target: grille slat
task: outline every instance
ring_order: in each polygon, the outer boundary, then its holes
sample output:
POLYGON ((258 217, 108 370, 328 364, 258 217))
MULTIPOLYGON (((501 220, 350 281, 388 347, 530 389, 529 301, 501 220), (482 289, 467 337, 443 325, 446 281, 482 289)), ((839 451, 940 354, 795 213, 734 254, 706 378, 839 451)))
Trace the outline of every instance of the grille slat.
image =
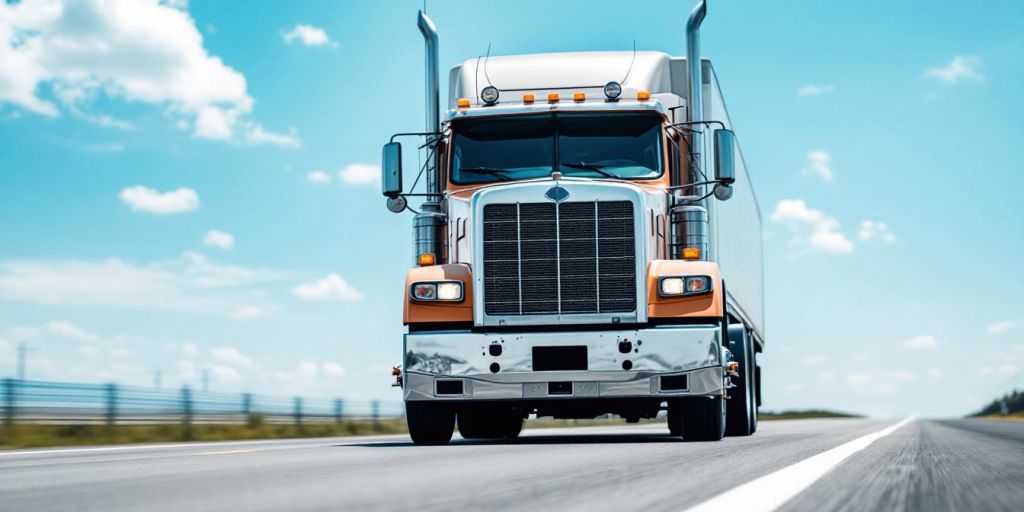
POLYGON ((484 206, 483 242, 484 300, 485 312, 492 316, 540 315, 633 312, 636 308, 636 265, 633 206, 629 201, 492 204, 484 206))

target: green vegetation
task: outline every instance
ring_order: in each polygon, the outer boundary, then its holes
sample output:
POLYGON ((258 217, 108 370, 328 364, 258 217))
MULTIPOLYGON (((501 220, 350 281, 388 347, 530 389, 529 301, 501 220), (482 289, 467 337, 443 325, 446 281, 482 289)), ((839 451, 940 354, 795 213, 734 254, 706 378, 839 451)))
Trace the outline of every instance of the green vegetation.
POLYGON ((974 417, 1000 417, 1019 418, 1024 417, 1024 391, 1015 390, 993 401, 978 412, 970 416, 974 417), (1004 403, 1005 405, 1005 416, 1004 413, 1004 403))
POLYGON ((776 412, 762 411, 758 413, 758 421, 774 420, 795 419, 837 418, 858 418, 863 416, 855 414, 824 410, 815 410, 796 410, 776 412))
POLYGON ((254 415, 247 424, 194 424, 188 427, 180 424, 134 425, 60 425, 16 424, 8 427, 0 426, 0 449, 64 446, 71 445, 96 445, 196 441, 216 441, 339 436, 402 433, 407 432, 405 419, 385 419, 375 422, 371 420, 345 420, 340 423, 274 424, 266 423, 262 417, 254 415))

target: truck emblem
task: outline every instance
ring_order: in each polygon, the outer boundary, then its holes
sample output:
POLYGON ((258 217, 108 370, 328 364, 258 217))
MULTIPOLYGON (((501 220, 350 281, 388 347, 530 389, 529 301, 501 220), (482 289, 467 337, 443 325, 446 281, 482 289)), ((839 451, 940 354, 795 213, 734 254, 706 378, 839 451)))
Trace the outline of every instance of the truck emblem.
POLYGON ((545 192, 545 197, 557 203, 558 203, 568 198, 570 194, 567 190, 561 187, 556 185, 545 192))

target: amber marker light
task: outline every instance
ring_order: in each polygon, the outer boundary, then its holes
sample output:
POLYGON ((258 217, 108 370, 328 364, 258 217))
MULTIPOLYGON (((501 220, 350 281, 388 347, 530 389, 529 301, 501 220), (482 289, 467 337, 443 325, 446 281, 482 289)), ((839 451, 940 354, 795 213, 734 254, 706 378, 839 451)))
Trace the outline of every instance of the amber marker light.
POLYGON ((469 108, 470 106, 470 102, 468 98, 460 98, 457 100, 457 104, 458 108, 469 108))
POLYGON ((575 102, 582 102, 586 100, 586 96, 584 92, 576 92, 573 98, 575 102))
POLYGON ((419 266, 430 266, 435 265, 436 262, 435 255, 431 253, 426 253, 418 255, 418 262, 419 266))
POLYGON ((533 94, 523 94, 523 102, 526 103, 534 103, 535 99, 535 95, 533 94))
POLYGON ((683 253, 683 259, 688 260, 699 260, 701 257, 701 253, 700 249, 696 248, 684 248, 683 253))
POLYGON ((641 101, 645 101, 650 99, 650 93, 647 91, 640 90, 642 91, 638 91, 637 96, 637 100, 641 101))
POLYGON ((557 93, 549 93, 548 96, 548 102, 552 103, 559 102, 560 100, 560 95, 557 93))

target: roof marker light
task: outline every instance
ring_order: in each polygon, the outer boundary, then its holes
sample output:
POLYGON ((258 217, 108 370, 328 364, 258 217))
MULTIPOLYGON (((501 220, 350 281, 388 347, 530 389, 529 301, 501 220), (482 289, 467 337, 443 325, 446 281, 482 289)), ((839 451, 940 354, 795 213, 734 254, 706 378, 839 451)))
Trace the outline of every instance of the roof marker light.
POLYGON ((468 98, 460 98, 457 100, 457 104, 458 108, 469 108, 470 106, 470 102, 468 98))
POLYGON ((612 81, 607 83, 604 87, 604 93, 608 101, 617 101, 621 95, 622 91, 621 85, 618 82, 612 81))
POLYGON ((642 90, 637 92, 637 100, 640 101, 645 101, 650 99, 650 94, 648 91, 642 90))
POLYGON ((480 94, 481 99, 488 105, 492 105, 498 102, 499 96, 500 94, 498 89, 494 85, 489 85, 482 90, 480 94))
POLYGON ((535 100, 535 94, 531 94, 527 93, 529 94, 523 94, 523 102, 526 103, 533 103, 535 100))
POLYGON ((576 92, 573 98, 575 102, 582 102, 586 100, 586 96, 584 92, 576 92))
POLYGON ((560 100, 560 95, 557 93, 549 93, 548 96, 548 102, 552 103, 559 102, 560 100))

